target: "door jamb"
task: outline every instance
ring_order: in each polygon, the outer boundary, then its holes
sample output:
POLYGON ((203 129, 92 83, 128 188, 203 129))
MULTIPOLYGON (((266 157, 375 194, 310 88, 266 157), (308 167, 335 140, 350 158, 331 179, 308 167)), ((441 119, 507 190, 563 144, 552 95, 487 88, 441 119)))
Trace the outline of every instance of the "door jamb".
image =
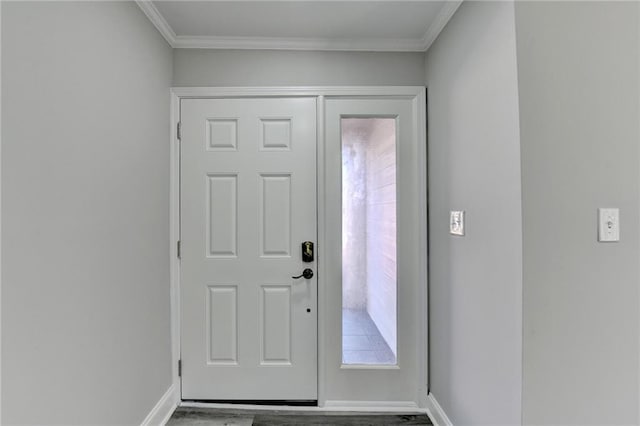
MULTIPOLYGON (((177 243, 180 239, 180 143, 177 132, 177 127, 180 120, 180 103, 181 99, 288 97, 315 97, 317 104, 317 155, 318 261, 318 357, 317 361, 318 371, 318 406, 323 408, 327 398, 324 366, 325 352, 323 342, 326 336, 323 307, 326 306, 323 278, 327 276, 325 269, 324 253, 326 225, 325 221, 324 144, 324 102, 325 98, 413 98, 417 129, 420 203, 419 210, 419 230, 420 258, 426 260, 420 264, 419 293, 421 297, 419 314, 421 319, 419 348, 420 354, 420 402, 425 404, 428 380, 428 343, 427 258, 427 171, 426 128, 426 95, 424 86, 320 86, 316 87, 175 87, 170 89, 170 210, 169 243, 171 338, 172 365, 171 369, 173 400, 178 405, 181 401, 181 382, 177 365, 180 358, 180 265, 177 243)), ((343 407, 343 411, 349 411, 350 407, 343 407)))

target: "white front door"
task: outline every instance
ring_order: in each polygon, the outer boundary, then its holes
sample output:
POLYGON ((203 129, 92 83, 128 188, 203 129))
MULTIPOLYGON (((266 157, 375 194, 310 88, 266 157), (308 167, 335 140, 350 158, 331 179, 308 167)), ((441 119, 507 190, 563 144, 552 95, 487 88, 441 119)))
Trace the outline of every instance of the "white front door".
POLYGON ((316 98, 263 98, 259 99, 182 99, 181 105, 181 320, 182 400, 317 400, 317 277, 292 279, 308 267, 316 273, 315 262, 302 262, 302 242, 317 242, 316 197, 316 98))

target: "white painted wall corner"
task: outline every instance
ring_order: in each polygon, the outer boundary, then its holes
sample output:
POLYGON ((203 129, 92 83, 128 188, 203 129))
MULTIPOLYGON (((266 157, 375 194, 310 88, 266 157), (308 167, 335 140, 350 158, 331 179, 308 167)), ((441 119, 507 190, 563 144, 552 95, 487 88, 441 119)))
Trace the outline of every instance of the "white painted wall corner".
POLYGON ((164 395, 160 399, 146 417, 141 424, 141 426, 165 426, 178 405, 179 399, 179 395, 174 385, 171 385, 164 395))
POLYGON ((434 426, 453 426, 453 424, 448 417, 432 393, 429 393, 427 403, 427 411, 430 418, 434 426))

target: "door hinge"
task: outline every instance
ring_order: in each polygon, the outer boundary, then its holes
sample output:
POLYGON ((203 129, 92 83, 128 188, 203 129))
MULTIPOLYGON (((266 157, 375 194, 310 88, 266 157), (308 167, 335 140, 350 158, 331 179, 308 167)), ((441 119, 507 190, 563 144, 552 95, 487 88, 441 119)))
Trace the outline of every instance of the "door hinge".
POLYGON ((177 258, 181 259, 181 241, 177 241, 177 258))
POLYGON ((181 122, 178 122, 177 125, 177 139, 180 140, 181 140, 181 122))
POLYGON ((178 376, 181 377, 182 375, 182 364, 181 360, 178 360, 178 376))

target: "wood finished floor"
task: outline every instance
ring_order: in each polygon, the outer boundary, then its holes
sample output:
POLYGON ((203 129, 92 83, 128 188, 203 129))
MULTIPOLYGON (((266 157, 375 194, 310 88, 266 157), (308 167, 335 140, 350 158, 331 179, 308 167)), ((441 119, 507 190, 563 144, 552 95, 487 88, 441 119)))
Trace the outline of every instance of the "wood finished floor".
POLYGON ((181 407, 177 409, 166 426, 285 426, 303 425, 308 426, 324 426, 328 425, 337 426, 395 426, 418 425, 432 425, 427 415, 403 414, 387 414, 355 413, 346 415, 342 413, 328 413, 289 411, 266 411, 196 408, 181 407))

